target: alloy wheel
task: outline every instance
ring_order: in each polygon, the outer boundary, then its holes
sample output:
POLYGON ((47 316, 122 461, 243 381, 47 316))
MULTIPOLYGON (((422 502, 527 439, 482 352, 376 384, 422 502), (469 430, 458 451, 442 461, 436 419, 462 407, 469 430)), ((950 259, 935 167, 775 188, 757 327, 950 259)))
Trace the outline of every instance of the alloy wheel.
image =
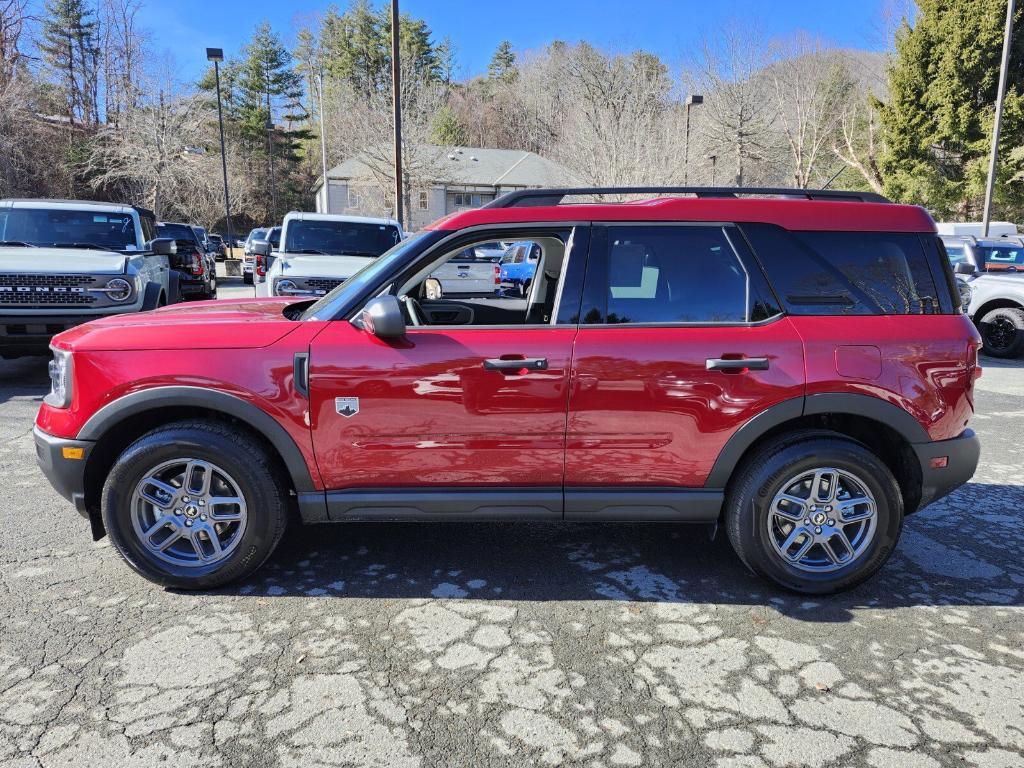
POLYGON ((134 489, 131 502, 133 530, 149 556, 174 565, 185 567, 203 567, 216 564, 229 557, 239 544, 247 525, 247 504, 237 482, 222 468, 211 462, 193 458, 182 458, 161 463, 147 472, 134 489))
POLYGON ((802 472, 786 481, 772 499, 767 518, 767 532, 775 553, 787 564, 800 570, 813 573, 828 573, 847 566, 863 556, 873 539, 877 523, 877 503, 864 481, 848 471, 829 467, 823 467, 802 472))

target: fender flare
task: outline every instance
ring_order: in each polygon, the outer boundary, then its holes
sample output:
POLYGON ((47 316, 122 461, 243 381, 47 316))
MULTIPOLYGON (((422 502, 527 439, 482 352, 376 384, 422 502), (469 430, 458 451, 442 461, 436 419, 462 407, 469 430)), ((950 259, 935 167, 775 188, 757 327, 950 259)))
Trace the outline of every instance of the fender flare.
POLYGON ((159 301, 160 294, 163 289, 160 283, 153 282, 149 282, 145 288, 142 309, 144 311, 151 310, 157 308, 159 301))
POLYGON ((893 429, 911 444, 929 442, 932 438, 910 413, 895 404, 874 396, 849 393, 819 393, 787 400, 770 407, 745 423, 732 435, 720 452, 705 483, 706 488, 724 488, 741 458, 752 445, 771 430, 787 422, 803 416, 830 413, 850 414, 869 418, 893 429))
POLYGON ((254 404, 236 396, 215 390, 189 386, 161 386, 134 392, 117 399, 101 408, 87 420, 77 435, 78 440, 98 441, 114 426, 133 416, 166 407, 192 406, 220 412, 239 419, 249 425, 270 443, 281 456, 297 493, 316 491, 308 466, 299 447, 291 436, 274 418, 254 404))

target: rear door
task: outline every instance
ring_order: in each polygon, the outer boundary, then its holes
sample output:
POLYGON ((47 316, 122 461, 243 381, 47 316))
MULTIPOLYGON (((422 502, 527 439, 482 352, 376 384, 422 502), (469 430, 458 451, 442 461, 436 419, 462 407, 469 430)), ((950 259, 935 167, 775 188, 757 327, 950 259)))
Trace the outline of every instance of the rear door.
POLYGON ((715 461, 727 441, 744 423, 776 404, 793 399, 798 414, 804 387, 802 342, 789 320, 784 317, 735 225, 617 224, 594 228, 581 317, 583 321, 575 343, 567 427, 566 484, 566 517, 600 516, 601 512, 588 502, 588 487, 625 486, 650 491, 632 495, 652 516, 659 517, 657 497, 665 494, 666 509, 673 507, 673 493, 705 486, 715 461))

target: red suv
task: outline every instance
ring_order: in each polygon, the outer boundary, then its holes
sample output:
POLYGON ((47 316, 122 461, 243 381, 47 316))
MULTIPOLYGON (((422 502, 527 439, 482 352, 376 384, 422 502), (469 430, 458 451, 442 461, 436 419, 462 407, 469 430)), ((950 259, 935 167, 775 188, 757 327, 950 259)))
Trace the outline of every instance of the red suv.
POLYGON ((306 523, 380 520, 533 520, 691 522, 724 526, 740 558, 754 571, 793 591, 825 593, 851 587, 877 572, 896 547, 904 517, 967 482, 976 469, 980 442, 969 428, 980 338, 962 310, 954 278, 926 211, 862 193, 759 189, 619 188, 511 192, 485 208, 456 213, 401 242, 323 298, 218 301, 98 320, 54 337, 51 391, 38 412, 35 431, 39 461, 49 480, 143 577, 169 587, 206 589, 248 576, 271 555, 293 511, 306 523), (533 242, 540 255, 528 295, 445 296, 432 274, 469 247, 490 242, 533 242), (637 193, 659 195, 641 202, 567 204, 566 197, 637 193))

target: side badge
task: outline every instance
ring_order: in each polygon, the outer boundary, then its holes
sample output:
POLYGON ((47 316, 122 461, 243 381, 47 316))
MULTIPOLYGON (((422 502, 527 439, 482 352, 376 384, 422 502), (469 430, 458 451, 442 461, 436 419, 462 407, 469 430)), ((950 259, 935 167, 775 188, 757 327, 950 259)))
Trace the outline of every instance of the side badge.
POLYGON ((335 397, 335 405, 337 413, 347 418, 354 416, 359 412, 359 398, 355 397, 335 397))

